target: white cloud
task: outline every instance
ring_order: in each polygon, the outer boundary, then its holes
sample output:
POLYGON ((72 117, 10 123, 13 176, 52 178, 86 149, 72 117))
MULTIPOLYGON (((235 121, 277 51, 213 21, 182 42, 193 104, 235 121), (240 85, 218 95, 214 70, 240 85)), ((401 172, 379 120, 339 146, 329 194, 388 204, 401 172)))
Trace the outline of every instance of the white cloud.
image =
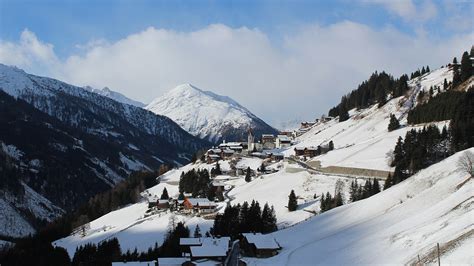
POLYGON ((8 42, 0 40, 0 62, 7 64, 17 65, 18 67, 27 68, 36 71, 40 71, 45 68, 51 71, 59 62, 54 52, 53 45, 39 41, 35 34, 27 29, 24 29, 20 36, 20 39, 18 43, 8 42))
MULTIPOLYGON (((470 47, 474 34, 457 35, 440 41, 421 36, 410 36, 390 27, 379 30, 353 22, 346 21, 327 26, 307 25, 285 35, 281 43, 275 43, 263 32, 257 29, 241 28, 231 28, 224 25, 212 25, 193 32, 180 32, 152 27, 115 42, 90 42, 81 54, 74 54, 60 62, 60 67, 51 67, 46 74, 79 85, 108 86, 135 99, 147 102, 179 84, 189 82, 199 87, 232 97, 261 117, 273 123, 294 118, 310 119, 327 112, 328 108, 338 103, 341 96, 354 88, 376 70, 385 70, 397 76, 428 64, 433 69, 447 63, 470 47)), ((56 57, 48 51, 49 56, 40 57, 44 65, 56 66, 56 57)), ((0 46, 0 55, 12 47, 22 47, 23 36, 18 44, 8 43, 8 47, 0 46)), ((23 63, 25 56, 20 52, 16 56, 18 64, 11 60, 7 63, 29 67, 23 63)), ((42 47, 49 47, 52 53, 52 46, 44 43, 42 47)), ((24 49, 28 51, 37 49, 24 49)))
POLYGON ((436 5, 430 0, 423 0, 420 4, 416 5, 412 0, 368 0, 365 2, 381 5, 392 13, 396 15, 401 17, 407 21, 424 22, 429 20, 435 18, 438 12, 436 5))

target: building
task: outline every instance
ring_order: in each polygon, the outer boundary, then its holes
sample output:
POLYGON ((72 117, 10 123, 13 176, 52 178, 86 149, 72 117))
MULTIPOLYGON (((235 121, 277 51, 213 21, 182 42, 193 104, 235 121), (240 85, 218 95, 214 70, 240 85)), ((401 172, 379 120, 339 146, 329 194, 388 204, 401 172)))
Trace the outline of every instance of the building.
POLYGON ((319 150, 315 147, 306 147, 304 151, 304 156, 312 158, 313 157, 317 156, 317 151, 319 150))
POLYGON ((216 162, 221 159, 222 149, 218 148, 211 148, 213 149, 209 149, 206 154, 206 160, 208 164, 210 164, 216 162))
POLYGON ((295 154, 295 156, 304 156, 304 154, 305 148, 303 147, 296 147, 294 148, 295 154))
POLYGON ((261 141, 264 150, 268 150, 275 149, 275 136, 272 134, 262 134, 261 141))
POLYGON ((243 151, 244 147, 248 145, 244 145, 244 143, 238 142, 227 142, 226 144, 225 140, 223 143, 219 144, 219 148, 223 150, 232 150, 236 153, 240 153, 243 151))
POLYGON ((291 146, 291 139, 286 135, 278 135, 276 139, 276 148, 282 149, 283 148, 287 148, 291 146))
POLYGON ((265 258, 274 256, 278 254, 278 252, 281 248, 275 239, 272 234, 250 233, 244 233, 240 242, 240 244, 247 256, 252 256, 261 258, 265 258))
POLYGON ((201 214, 207 214, 216 212, 217 203, 209 201, 207 198, 190 198, 186 197, 184 200, 183 205, 184 209, 190 211, 188 212, 193 212, 201 214))
POLYGON ((169 200, 167 199, 161 199, 157 201, 157 205, 156 205, 158 209, 168 209, 170 206, 169 200))
POLYGON ((234 150, 230 149, 224 149, 223 151, 222 149, 221 158, 223 159, 227 159, 233 156, 236 152, 234 150))
POLYGON ((227 256, 229 250, 230 244, 230 237, 213 238, 211 237, 205 237, 201 238, 180 238, 180 248, 183 252, 185 256, 189 256, 192 261, 196 261, 206 259, 223 262, 227 256))
POLYGON ((315 122, 301 122, 300 130, 301 129, 305 129, 310 128, 315 125, 315 122))

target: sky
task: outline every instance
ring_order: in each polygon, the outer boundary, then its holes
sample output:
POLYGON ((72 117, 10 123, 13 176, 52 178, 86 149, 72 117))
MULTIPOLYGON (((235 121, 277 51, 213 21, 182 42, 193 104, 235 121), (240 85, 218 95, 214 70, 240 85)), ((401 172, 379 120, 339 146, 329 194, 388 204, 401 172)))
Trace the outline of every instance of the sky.
POLYGON ((474 44, 474 1, 351 0, 235 1, 192 0, 184 1, 152 1, 66 0, 62 1, 44 0, 0 0, 0 63, 17 66, 30 73, 56 78, 79 86, 108 87, 133 99, 148 103, 179 84, 190 83, 200 88, 231 97, 271 124, 277 127, 288 121, 311 120, 325 113, 340 100, 341 96, 354 89, 374 71, 386 71, 397 77, 427 65, 434 69, 450 62, 474 44))

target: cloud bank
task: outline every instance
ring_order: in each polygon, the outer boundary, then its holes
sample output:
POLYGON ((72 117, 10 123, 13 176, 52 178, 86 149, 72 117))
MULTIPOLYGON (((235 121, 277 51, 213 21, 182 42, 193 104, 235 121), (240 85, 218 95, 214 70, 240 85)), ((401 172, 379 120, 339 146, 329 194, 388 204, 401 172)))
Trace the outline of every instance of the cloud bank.
POLYGON ((276 41, 258 29, 229 27, 221 24, 211 25, 196 31, 182 32, 151 27, 114 42, 103 40, 80 45, 81 51, 60 59, 56 56, 52 44, 42 42, 30 31, 24 30, 18 42, 0 41, 0 62, 17 66, 36 74, 51 76, 80 86, 89 85, 100 88, 107 86, 132 98, 147 102, 181 83, 191 83, 203 89, 230 96, 272 124, 296 118, 310 119, 327 112, 328 108, 338 103, 341 96, 354 88, 376 70, 385 70, 397 76, 427 64, 433 69, 449 62, 463 51, 469 49, 474 37, 474 33, 454 35, 448 39, 438 40, 423 36, 411 36, 390 27, 375 29, 349 20, 330 25, 306 25, 284 34, 276 41))

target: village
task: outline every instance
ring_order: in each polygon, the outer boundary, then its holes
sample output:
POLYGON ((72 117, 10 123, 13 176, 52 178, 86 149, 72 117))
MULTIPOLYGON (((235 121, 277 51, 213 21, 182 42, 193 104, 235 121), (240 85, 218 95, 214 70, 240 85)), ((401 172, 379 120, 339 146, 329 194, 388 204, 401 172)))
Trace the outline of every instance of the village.
MULTIPOLYGON (((219 212, 233 200, 227 196, 228 192, 234 188, 230 185, 226 185, 226 181, 247 178, 261 178, 265 175, 277 172, 282 168, 282 162, 287 161, 282 152, 289 149, 296 144, 296 137, 305 132, 318 123, 318 118, 315 122, 303 122, 298 130, 291 132, 281 132, 277 135, 269 134, 264 134, 258 139, 249 128, 247 142, 228 142, 224 141, 215 147, 210 148, 199 160, 203 165, 207 166, 210 173, 209 190, 216 196, 212 199, 204 197, 193 197, 192 193, 184 193, 180 191, 177 197, 171 197, 165 187, 161 193, 152 194, 148 192, 145 196, 148 200, 148 209, 145 216, 151 216, 161 213, 171 213, 193 217, 198 217, 208 220, 213 220, 219 212)), ((265 258, 277 255, 282 248, 272 234, 252 233, 240 233, 238 239, 233 242, 230 237, 211 236, 209 232, 205 232, 205 236, 199 235, 192 238, 180 238, 180 250, 183 257, 177 258, 158 258, 157 265, 199 265, 209 263, 213 265, 226 265, 229 260, 239 261, 239 265, 245 265, 244 261, 238 259, 243 255, 247 257, 265 258)), ((323 147, 301 147, 293 148, 294 153, 291 157, 304 161, 333 149, 333 145, 332 141, 323 147)), ((169 182, 158 177, 157 182, 169 182)))

